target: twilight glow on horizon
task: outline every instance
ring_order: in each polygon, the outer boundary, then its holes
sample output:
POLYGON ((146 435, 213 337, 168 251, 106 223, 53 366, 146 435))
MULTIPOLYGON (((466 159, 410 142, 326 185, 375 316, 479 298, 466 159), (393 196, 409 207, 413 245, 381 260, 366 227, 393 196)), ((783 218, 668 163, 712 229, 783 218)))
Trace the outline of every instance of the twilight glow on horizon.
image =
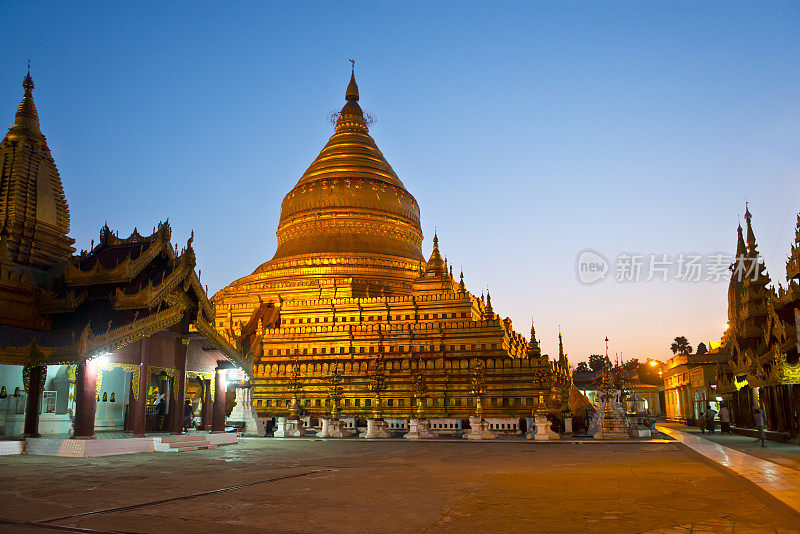
POLYGON ((667 359, 672 338, 684 334, 693 346, 721 338, 726 318, 727 257, 736 251, 736 228, 748 200, 759 248, 773 282, 784 283, 785 259, 794 238, 800 176, 800 4, 787 1, 756 5, 740 2, 645 4, 633 2, 501 3, 383 4, 368 7, 358 3, 284 5, 147 4, 125 5, 9 2, 4 5, 0 92, 5 128, 11 127, 29 57, 40 121, 64 183, 77 250, 89 248, 104 222, 126 236, 136 227, 144 233, 168 216, 178 243, 194 229, 197 264, 210 295, 273 257, 281 202, 333 133, 326 114, 342 107, 354 53, 362 106, 378 118, 370 133, 420 207, 427 257, 436 227, 442 251, 475 295, 490 289, 494 309, 527 338, 532 316, 545 353, 556 354, 559 324, 572 364, 604 351, 607 335, 611 356, 667 359), (578 258, 607 263, 603 278, 588 284, 578 258))

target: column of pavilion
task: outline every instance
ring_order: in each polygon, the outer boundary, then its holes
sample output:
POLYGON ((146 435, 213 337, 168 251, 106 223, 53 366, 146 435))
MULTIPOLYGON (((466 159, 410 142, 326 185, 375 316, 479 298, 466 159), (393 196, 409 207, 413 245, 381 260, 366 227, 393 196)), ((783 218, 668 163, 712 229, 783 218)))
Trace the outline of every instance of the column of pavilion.
MULTIPOLYGON (((97 387, 98 375, 103 369, 98 359, 87 359, 77 366, 76 377, 73 439, 95 439, 95 416, 97 405, 97 387)), ((146 437, 146 408, 150 370, 149 364, 150 338, 143 338, 140 344, 138 369, 132 375, 138 374, 139 380, 131 380, 131 388, 128 430, 136 437, 146 437)), ((225 418, 226 372, 232 365, 222 360, 215 369, 214 399, 211 398, 211 379, 202 380, 203 397, 200 429, 218 433, 225 432, 225 418)), ((172 396, 165 430, 173 434, 183 434, 183 415, 186 387, 186 356, 188 349, 188 340, 175 339, 175 349, 181 356, 178 360, 180 364, 173 380, 177 380, 177 394, 172 396)), ((39 437, 38 431, 42 394, 46 370, 45 366, 29 366, 27 370, 28 394, 26 406, 25 437, 39 437)))

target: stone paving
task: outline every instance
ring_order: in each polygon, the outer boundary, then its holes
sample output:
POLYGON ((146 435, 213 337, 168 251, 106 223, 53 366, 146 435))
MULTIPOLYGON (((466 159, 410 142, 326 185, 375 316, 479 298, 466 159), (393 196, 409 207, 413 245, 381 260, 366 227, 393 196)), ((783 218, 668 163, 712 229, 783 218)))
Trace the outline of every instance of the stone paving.
POLYGON ((783 466, 775 462, 754 456, 741 451, 704 438, 700 435, 683 431, 679 428, 662 425, 658 425, 660 430, 669 434, 697 452, 717 463, 735 472, 754 483, 787 505, 800 513, 800 475, 795 469, 783 466))
POLYGON ((800 471, 800 445, 796 443, 786 442, 766 441, 766 446, 762 448, 760 440, 752 437, 734 434, 722 434, 718 429, 712 434, 707 432, 703 433, 696 427, 688 427, 684 425, 670 423, 658 425, 670 428, 674 428, 690 434, 748 454, 749 455, 764 459, 795 470, 800 471))
POLYGON ((83 532, 306 532, 314 530, 349 532, 800 532, 800 515, 731 473, 719 468, 677 443, 634 443, 432 442, 341 440, 290 440, 250 438, 239 444, 220 449, 172 454, 151 453, 89 459, 18 456, 0 457, 0 532, 56 532, 52 528, 77 527, 83 532))

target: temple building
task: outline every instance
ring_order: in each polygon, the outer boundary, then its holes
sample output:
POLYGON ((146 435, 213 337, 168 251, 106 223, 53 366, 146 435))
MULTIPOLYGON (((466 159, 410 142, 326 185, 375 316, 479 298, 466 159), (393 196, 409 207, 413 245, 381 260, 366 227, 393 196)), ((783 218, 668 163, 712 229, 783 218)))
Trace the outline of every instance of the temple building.
POLYGON ((105 224, 91 250, 76 254, 70 234, 70 214, 59 173, 41 129, 33 97, 34 84, 29 72, 23 81, 24 95, 12 126, 0 144, 0 362, 0 434, 35 436, 44 434, 92 439, 99 430, 128 431, 135 437, 153 430, 181 432, 185 397, 196 404, 201 428, 224 430, 227 369, 237 368, 244 373, 252 372, 251 361, 213 329, 215 311, 196 274, 192 237, 180 251, 172 242, 169 222, 159 224, 150 235, 140 235, 136 228, 130 236, 122 239, 105 224), (162 399, 164 405, 158 414, 156 407, 162 399))
POLYGON ((571 375, 565 352, 556 361, 542 354, 532 326, 530 341, 514 330, 510 319, 501 317, 493 310, 490 294, 476 296, 467 289, 462 272, 456 277, 443 255, 436 234, 428 261, 423 257, 419 207, 369 134, 369 118, 359 106, 359 92, 353 72, 346 90, 344 107, 335 116, 334 134, 282 202, 275 255, 252 273, 233 282, 215 295, 217 332, 253 357, 253 399, 258 413, 266 417, 286 414, 296 395, 304 412, 317 418, 330 412, 331 378, 341 372, 342 416, 368 418, 379 401, 385 418, 408 419, 421 402, 427 416, 448 428, 457 428, 461 421, 476 412, 475 373, 486 373, 482 407, 488 421, 500 430, 518 430, 519 420, 538 408, 557 415, 568 409, 571 375), (375 380, 376 369, 385 370, 385 380, 375 380))
POLYGON ((754 409, 760 406, 764 411, 768 430, 784 437, 797 436, 800 425, 800 363, 798 359, 800 348, 800 219, 798 215, 794 241, 786 265, 787 286, 772 287, 767 268, 760 259, 750 211, 745 209, 746 237, 740 224, 738 228, 736 262, 731 266, 732 272, 728 292, 728 327, 722 339, 722 346, 717 351, 724 361, 717 366, 715 384, 718 396, 728 403, 736 428, 755 428, 754 409))

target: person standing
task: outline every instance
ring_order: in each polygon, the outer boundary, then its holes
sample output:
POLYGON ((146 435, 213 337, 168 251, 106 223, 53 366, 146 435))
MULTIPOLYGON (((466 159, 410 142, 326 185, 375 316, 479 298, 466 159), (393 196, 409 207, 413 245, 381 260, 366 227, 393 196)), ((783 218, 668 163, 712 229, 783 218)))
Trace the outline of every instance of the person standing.
POLYGON ((706 426, 709 432, 713 435, 715 428, 715 417, 717 412, 712 408, 708 404, 707 409, 705 415, 706 422, 706 426))
POLYGON ((730 412, 728 408, 726 403, 723 403, 721 409, 720 407, 719 415, 721 426, 721 433, 724 433, 730 435, 730 425, 731 421, 730 412))
POLYGON ((190 400, 186 399, 184 407, 183 429, 185 433, 193 424, 194 411, 190 400))
POLYGON ((765 423, 764 412, 760 407, 755 410, 754 418, 756 427, 758 431, 758 439, 755 441, 761 440, 761 447, 765 447, 765 441, 766 437, 765 432, 765 423))
POLYGON ((701 433, 705 433, 706 427, 706 421, 705 412, 702 408, 699 410, 698 425, 700 427, 701 433))
POLYGON ((166 418, 167 408, 166 401, 163 395, 159 399, 157 403, 157 411, 156 409, 157 417, 157 422, 156 426, 158 431, 163 431, 166 418))

